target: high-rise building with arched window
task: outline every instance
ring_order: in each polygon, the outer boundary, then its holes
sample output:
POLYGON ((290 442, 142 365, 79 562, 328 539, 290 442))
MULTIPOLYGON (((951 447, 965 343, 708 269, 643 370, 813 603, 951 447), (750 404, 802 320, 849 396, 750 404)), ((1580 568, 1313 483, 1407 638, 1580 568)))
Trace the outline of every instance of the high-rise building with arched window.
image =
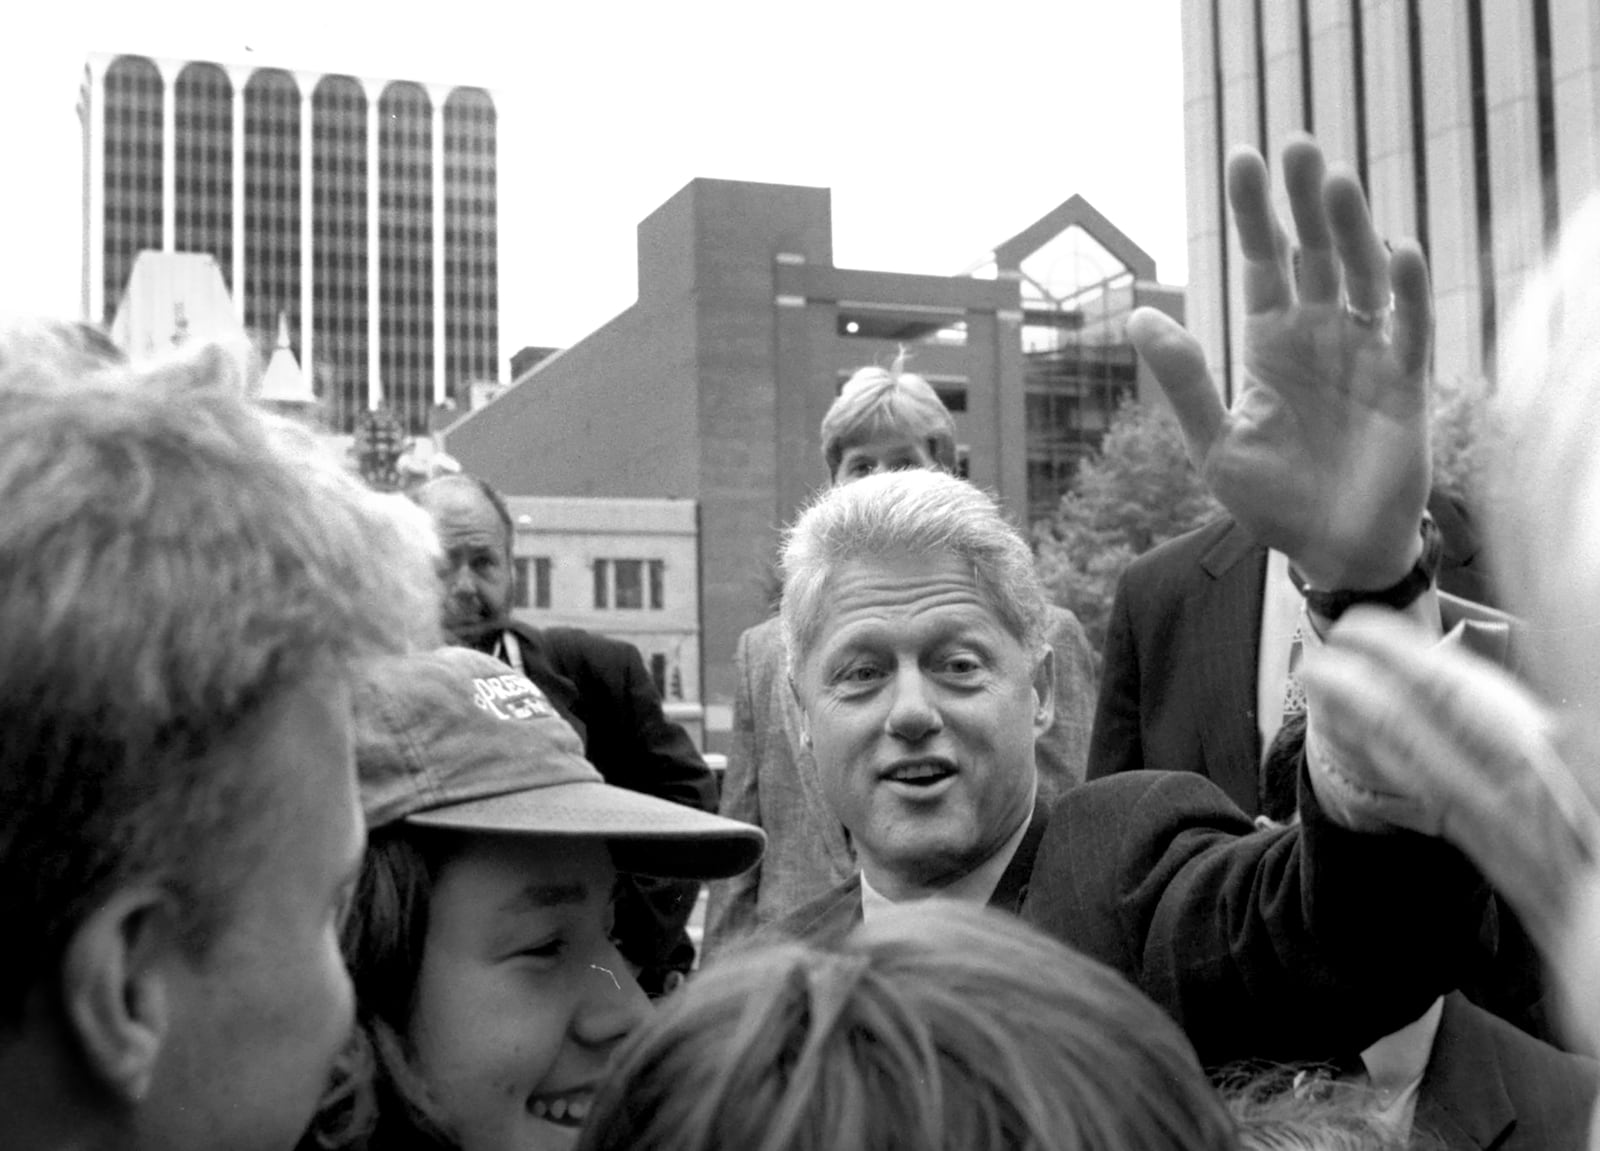
POLYGON ((203 252, 215 257, 242 325, 269 347, 284 317, 293 351, 321 397, 331 431, 350 432, 362 411, 387 407, 415 434, 427 430, 432 409, 446 403, 465 408, 472 383, 499 380, 495 104, 485 89, 127 55, 95 55, 86 66, 79 109, 84 135, 83 314, 94 321, 111 321, 139 251, 203 252))

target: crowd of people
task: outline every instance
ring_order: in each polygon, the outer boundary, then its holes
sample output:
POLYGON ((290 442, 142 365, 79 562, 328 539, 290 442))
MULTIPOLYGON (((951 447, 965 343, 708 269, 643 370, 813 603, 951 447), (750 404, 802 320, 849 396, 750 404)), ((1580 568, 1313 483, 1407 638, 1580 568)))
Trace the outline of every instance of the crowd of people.
POLYGON ((778 614, 739 638, 732 750, 720 782, 663 705, 637 649, 578 629, 533 627, 511 616, 513 524, 499 492, 470 474, 439 476, 405 496, 371 492, 307 432, 252 405, 235 359, 215 346, 136 364, 87 324, 18 322, 0 334, 0 905, 11 930, 0 954, 0 1145, 9 1148, 710 1151, 1183 1151, 1430 1148, 1553 1151, 1600 1147, 1600 670, 1584 607, 1600 589, 1600 199, 1576 216, 1504 350, 1482 544, 1459 494, 1433 488, 1427 451, 1432 301, 1422 252, 1377 235, 1358 182, 1300 137, 1282 155, 1290 226, 1276 217, 1264 159, 1240 149, 1226 175, 1242 259, 1246 335, 1235 403, 1225 408, 1196 339, 1159 312, 1136 311, 1128 332, 1178 416, 1192 459, 1226 516, 1137 559, 1119 584, 1103 655, 1044 593, 1027 541, 990 494, 955 476, 954 424, 934 390, 901 362, 862 369, 841 391, 821 427, 826 483, 784 531, 778 614), (703 883, 711 890, 699 955, 686 927, 703 883))

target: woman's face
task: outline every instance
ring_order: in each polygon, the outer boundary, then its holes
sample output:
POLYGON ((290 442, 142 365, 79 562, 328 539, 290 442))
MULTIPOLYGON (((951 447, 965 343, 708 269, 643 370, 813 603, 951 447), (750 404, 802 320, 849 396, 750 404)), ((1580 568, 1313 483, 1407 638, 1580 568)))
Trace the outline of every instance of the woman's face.
POLYGON ((466 1151, 567 1149, 575 1140, 611 1051, 645 1016, 650 1006, 609 937, 615 871, 603 841, 476 836, 441 868, 431 894, 431 911, 410 1034, 419 1069, 444 1120, 466 1151))

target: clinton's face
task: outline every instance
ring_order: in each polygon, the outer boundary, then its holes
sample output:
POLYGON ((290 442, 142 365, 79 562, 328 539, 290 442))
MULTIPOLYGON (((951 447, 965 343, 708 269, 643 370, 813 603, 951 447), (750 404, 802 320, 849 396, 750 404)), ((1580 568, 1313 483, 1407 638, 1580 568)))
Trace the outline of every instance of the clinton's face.
POLYGON ((942 886, 987 860, 1029 816, 1035 789, 1034 740, 1049 724, 1054 703, 1050 653, 1031 653, 1008 631, 978 588, 966 563, 946 553, 851 561, 830 574, 819 636, 796 670, 795 683, 826 798, 851 835, 873 886, 942 886))

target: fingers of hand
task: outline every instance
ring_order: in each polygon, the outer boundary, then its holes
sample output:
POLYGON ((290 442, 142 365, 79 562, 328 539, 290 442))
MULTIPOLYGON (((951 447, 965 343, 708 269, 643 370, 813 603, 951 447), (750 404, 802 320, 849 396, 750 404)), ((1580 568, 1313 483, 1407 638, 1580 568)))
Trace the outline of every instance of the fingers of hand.
POLYGON ((1405 616, 1373 608, 1358 608, 1349 612, 1329 636, 1328 649, 1357 656, 1367 669, 1399 725, 1428 729, 1446 735, 1452 750, 1464 758, 1452 771, 1475 771, 1497 782, 1506 779, 1513 765, 1537 771, 1535 760, 1553 752, 1548 738, 1554 727, 1546 711, 1503 670, 1454 646, 1439 645, 1405 616))
POLYGON ((1543 943, 1552 939, 1580 868, 1580 857, 1571 849, 1572 833, 1554 822, 1552 807, 1536 791, 1513 797, 1467 753, 1452 745, 1452 732, 1432 727, 1417 714, 1408 712, 1394 685, 1385 682, 1384 670, 1360 654, 1329 647, 1302 668, 1314 716, 1343 735, 1334 746, 1339 765, 1354 763, 1379 782, 1353 805, 1357 813, 1384 818, 1395 825, 1445 837, 1468 855, 1495 888, 1512 901, 1527 926, 1543 943), (1401 797, 1410 795, 1414 802, 1408 807, 1401 797))
POLYGON ((1390 263, 1394 301, 1393 346, 1403 372, 1409 375, 1420 375, 1427 368, 1433 331, 1433 318, 1429 278, 1425 260, 1419 246, 1408 241, 1397 246, 1390 263))
POLYGON ((1139 354, 1149 365, 1178 418, 1196 466, 1201 465, 1221 430, 1226 415, 1219 394, 1211 379, 1201 347, 1193 336, 1167 315, 1152 308, 1139 308, 1129 317, 1126 333, 1139 354))
POLYGON ((1378 313, 1390 307, 1389 254, 1372 224, 1365 198, 1356 177, 1348 171, 1338 170, 1328 175, 1323 186, 1323 198, 1334 243, 1344 270, 1346 297, 1349 308, 1361 313, 1378 313))
POLYGON ((1227 173, 1228 198, 1233 209, 1235 226, 1244 260, 1244 295, 1247 314, 1255 314, 1287 307, 1293 302, 1287 239, 1271 202, 1267 170, 1261 156, 1251 149, 1236 149, 1229 158, 1227 173))
POLYGON ((1436 835, 1443 827, 1441 797, 1410 766, 1412 730, 1394 723, 1386 693, 1378 686, 1364 658, 1332 647, 1310 654, 1301 670, 1308 700, 1307 753, 1320 798, 1348 825, 1361 830, 1376 822, 1436 835))
POLYGON ((1335 304, 1339 301, 1342 276, 1334 249, 1323 197, 1325 166, 1321 151, 1308 136, 1291 141, 1284 149, 1282 162, 1285 186, 1298 240, 1299 261, 1297 287, 1301 302, 1315 304, 1335 304))
POLYGON ((1547 737, 1552 725, 1541 707, 1503 672, 1458 650, 1416 646, 1417 634, 1379 612, 1353 612, 1302 671, 1312 706, 1340 757, 1349 757, 1383 789, 1416 797, 1422 805, 1406 826, 1439 832, 1463 849, 1539 931, 1554 930, 1580 877, 1592 874, 1600 837, 1600 817, 1547 737))

